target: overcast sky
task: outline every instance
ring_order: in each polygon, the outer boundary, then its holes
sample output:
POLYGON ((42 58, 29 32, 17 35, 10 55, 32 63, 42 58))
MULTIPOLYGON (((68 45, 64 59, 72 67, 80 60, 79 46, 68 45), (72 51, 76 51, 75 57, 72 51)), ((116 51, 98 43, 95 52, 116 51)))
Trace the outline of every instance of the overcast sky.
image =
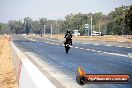
POLYGON ((53 20, 60 19, 64 19, 65 16, 71 13, 79 13, 79 12, 83 13, 87 13, 92 12, 92 13, 99 12, 103 12, 104 14, 108 14, 109 12, 114 10, 117 7, 124 5, 132 5, 132 0, 0 0, 0 22, 4 22, 5 23, 9 21, 10 20, 16 20, 23 19, 25 17, 30 17, 34 19, 34 20, 38 19, 42 17, 44 17, 48 19, 55 19, 53 20))

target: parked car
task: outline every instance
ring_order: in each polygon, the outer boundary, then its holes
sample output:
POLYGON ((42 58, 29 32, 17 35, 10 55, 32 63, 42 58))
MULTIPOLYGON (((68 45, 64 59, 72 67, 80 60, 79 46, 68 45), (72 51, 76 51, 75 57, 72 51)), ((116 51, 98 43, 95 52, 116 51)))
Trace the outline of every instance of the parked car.
POLYGON ((99 32, 93 31, 92 34, 92 36, 101 36, 101 32, 99 32))

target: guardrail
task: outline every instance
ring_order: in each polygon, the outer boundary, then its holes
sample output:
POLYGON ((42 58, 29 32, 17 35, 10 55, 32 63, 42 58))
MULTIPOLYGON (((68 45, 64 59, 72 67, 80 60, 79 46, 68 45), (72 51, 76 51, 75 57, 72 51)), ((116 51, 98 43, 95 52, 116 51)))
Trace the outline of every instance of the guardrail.
POLYGON ((42 74, 44 73, 41 73, 35 65, 24 55, 22 51, 19 50, 21 49, 18 49, 12 41, 10 42, 12 50, 13 62, 15 69, 16 74, 19 87, 20 88, 56 88, 47 78, 47 77, 42 74))

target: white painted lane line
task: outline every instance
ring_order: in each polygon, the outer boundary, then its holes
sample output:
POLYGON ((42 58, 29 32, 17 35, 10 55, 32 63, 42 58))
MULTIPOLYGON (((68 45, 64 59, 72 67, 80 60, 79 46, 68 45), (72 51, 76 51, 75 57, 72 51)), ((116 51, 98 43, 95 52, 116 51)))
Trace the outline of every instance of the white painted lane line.
POLYGON ((82 43, 85 44, 87 43, 82 43))
POLYGON ((50 42, 45 42, 48 43, 50 42))
POLYGON ((117 46, 120 47, 124 47, 122 46, 117 46))
POLYGON ((33 41, 33 39, 30 40, 33 41))
POLYGON ((115 53, 107 53, 106 51, 106 54, 109 54, 119 56, 128 57, 128 55, 126 55, 115 53))
POLYGON ((79 47, 74 47, 77 48, 79 47))
MULTIPOLYGON (((115 53, 104 52, 102 53, 113 55, 119 56, 128 57, 128 55, 126 55, 115 53)), ((46 43, 55 44, 55 43, 46 42, 46 43)), ((79 48, 79 47, 70 46, 70 47, 79 48)), ((30 40, 35 41, 37 40, 30 39, 30 40)), ((92 51, 96 51, 96 50, 90 50, 92 51)), ((100 45, 98 44, 93 44, 96 45, 100 45)), ((113 46, 111 45, 106 45, 109 46, 113 46)), ((101 51, 97 51, 98 52, 103 52, 101 51)), ((57 44, 55 45, 59 45, 61 44, 57 44)), ((119 46, 117 47, 121 47, 123 46, 119 46)), ((132 47, 128 47, 126 48, 130 48, 132 47)), ((83 49, 85 48, 81 48, 79 49, 83 49)), ((87 49, 85 50, 89 50, 91 49, 87 49)), ((64 46, 64 44, 61 45, 64 46)), ((87 43, 82 43, 85 44, 87 43)))
POLYGON ((87 49, 85 50, 89 50, 91 49, 87 49))
POLYGON ((113 46, 111 45, 105 45, 108 46, 113 46))
POLYGON ((100 45, 98 44, 93 44, 96 45, 100 45))
POLYGON ((85 48, 81 48, 79 49, 83 49, 85 48))
POLYGON ((105 53, 107 52, 102 52, 105 53))
POLYGON ((32 41, 37 41, 33 39, 32 39, 32 41))
POLYGON ((53 45, 55 43, 50 43, 53 45))
POLYGON ((97 50, 93 50, 91 51, 95 51, 97 50))
POLYGON ((102 51, 98 51, 96 52, 100 52, 102 51))
POLYGON ((125 47, 128 48, 132 48, 130 47, 125 47))
POLYGON ((36 41, 36 40, 28 38, 32 41, 36 41))

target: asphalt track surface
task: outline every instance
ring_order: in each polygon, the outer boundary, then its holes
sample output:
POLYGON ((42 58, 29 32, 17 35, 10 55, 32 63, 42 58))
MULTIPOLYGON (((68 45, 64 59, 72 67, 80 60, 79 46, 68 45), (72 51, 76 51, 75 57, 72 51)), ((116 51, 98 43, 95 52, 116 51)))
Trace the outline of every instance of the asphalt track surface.
MULTIPOLYGON (((40 55, 42 60, 54 67, 58 70, 64 73, 64 75, 72 79, 74 82, 76 86, 74 86, 70 85, 70 80, 69 83, 69 87, 67 88, 77 88, 77 85, 78 87, 79 88, 132 88, 132 82, 131 82, 128 84, 87 84, 83 86, 79 86, 76 82, 75 77, 76 79, 76 73, 78 66, 82 66, 86 71, 87 73, 92 74, 130 74, 132 80, 132 58, 128 58, 127 54, 130 53, 132 53, 132 48, 119 47, 115 46, 110 46, 91 44, 86 44, 78 43, 74 42, 73 47, 71 47, 70 52, 67 54, 66 54, 63 46, 62 43, 52 39, 46 38, 37 38, 33 37, 27 38, 26 36, 18 35, 13 35, 11 36, 13 41, 17 46, 19 48, 24 52, 32 52, 37 55, 40 55)), ((64 83, 65 85, 67 84, 65 83, 64 83)), ((59 82, 62 83, 64 82, 59 82)))

